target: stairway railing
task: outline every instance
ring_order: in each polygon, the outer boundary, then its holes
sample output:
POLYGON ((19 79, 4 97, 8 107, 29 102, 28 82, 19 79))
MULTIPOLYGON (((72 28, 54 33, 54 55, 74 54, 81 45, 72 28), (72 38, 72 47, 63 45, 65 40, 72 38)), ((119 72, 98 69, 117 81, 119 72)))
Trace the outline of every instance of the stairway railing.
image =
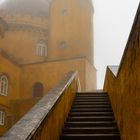
POLYGON ((118 126, 120 130, 122 140, 140 140, 140 116, 140 66, 140 4, 139 6, 133 26, 125 49, 119 69, 116 66, 114 67, 108 67, 107 69, 105 82, 104 87, 104 91, 108 92, 110 97, 117 122, 118 126), (118 73, 117 70, 117 68, 118 69, 118 73))
POLYGON ((71 107, 73 100, 74 97, 80 86, 80 84, 78 78, 78 73, 76 72, 70 72, 59 84, 50 91, 49 91, 47 95, 42 98, 28 113, 10 129, 1 139, 2 140, 52 140, 58 140, 65 121, 67 117, 71 107))

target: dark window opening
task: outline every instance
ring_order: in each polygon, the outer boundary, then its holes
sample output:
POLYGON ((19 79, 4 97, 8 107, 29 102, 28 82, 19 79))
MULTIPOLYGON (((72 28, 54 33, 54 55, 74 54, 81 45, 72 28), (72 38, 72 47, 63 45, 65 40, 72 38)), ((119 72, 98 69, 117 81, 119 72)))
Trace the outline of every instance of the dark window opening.
POLYGON ((39 82, 36 82, 33 86, 33 97, 42 97, 43 95, 43 84, 39 82))

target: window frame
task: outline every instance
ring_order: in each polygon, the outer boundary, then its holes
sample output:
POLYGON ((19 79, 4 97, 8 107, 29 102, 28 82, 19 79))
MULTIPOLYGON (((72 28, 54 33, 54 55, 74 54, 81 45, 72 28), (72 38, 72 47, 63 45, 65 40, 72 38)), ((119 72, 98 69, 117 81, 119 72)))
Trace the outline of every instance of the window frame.
POLYGON ((36 51, 37 55, 43 57, 47 57, 47 45, 44 41, 40 41, 37 43, 37 47, 36 51))
POLYGON ((0 126, 4 126, 5 124, 6 113, 4 111, 0 110, 0 126))
POLYGON ((7 75, 3 74, 1 75, 0 76, 0 95, 4 96, 8 96, 9 82, 7 75))

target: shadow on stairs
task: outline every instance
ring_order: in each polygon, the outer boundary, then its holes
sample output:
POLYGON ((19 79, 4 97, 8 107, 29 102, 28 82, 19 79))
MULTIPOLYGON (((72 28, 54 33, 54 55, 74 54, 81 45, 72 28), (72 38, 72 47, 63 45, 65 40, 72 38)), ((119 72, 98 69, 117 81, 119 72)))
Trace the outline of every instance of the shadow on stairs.
POLYGON ((87 92, 83 93, 77 93, 72 105, 71 110, 68 117, 64 127, 62 131, 62 136, 61 134, 60 140, 120 140, 120 136, 114 116, 109 98, 107 93, 103 92, 87 92))

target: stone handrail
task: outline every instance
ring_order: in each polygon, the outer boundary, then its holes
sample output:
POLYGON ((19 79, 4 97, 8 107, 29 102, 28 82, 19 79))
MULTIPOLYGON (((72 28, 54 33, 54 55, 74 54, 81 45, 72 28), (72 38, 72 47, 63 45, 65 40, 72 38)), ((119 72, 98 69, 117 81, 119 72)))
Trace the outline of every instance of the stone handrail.
POLYGON ((140 89, 140 4, 139 6, 133 26, 126 46, 121 62, 119 69, 115 66, 116 67, 107 67, 106 78, 105 77, 104 90, 109 94, 117 122, 120 131, 121 137, 122 140, 140 140, 140 89))
POLYGON ((65 79, 61 81, 58 85, 48 92, 29 112, 11 128, 4 136, 0 138, 0 140, 31 140, 35 139, 42 140, 58 140, 60 136, 62 128, 63 128, 65 120, 66 120, 68 113, 71 107, 72 102, 76 92, 78 91, 78 87, 80 86, 78 81, 78 73, 76 72, 70 72, 65 78, 65 79))

